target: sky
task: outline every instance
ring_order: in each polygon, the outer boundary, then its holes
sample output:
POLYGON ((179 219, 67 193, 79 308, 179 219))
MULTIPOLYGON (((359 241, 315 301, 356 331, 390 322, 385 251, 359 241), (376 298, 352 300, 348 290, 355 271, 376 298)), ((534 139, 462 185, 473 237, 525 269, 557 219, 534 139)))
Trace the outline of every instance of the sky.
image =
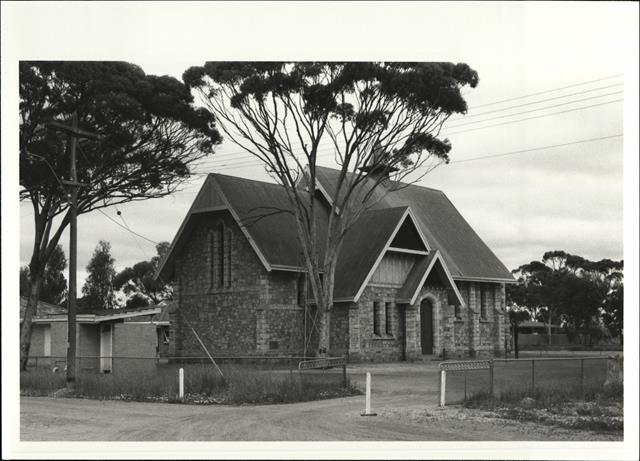
MULTIPOLYGON (((596 4, 543 6, 507 4, 481 8, 471 4, 457 5, 447 4, 445 8, 431 9, 409 29, 410 39, 396 49, 387 45, 381 54, 389 59, 442 60, 467 63, 480 74, 478 88, 462 90, 470 108, 466 117, 453 117, 443 128, 453 145, 450 164, 439 167, 419 181, 422 185, 443 190, 472 227, 509 269, 542 257, 544 251, 560 249, 591 259, 623 259, 623 114, 625 55, 618 50, 630 38, 623 10, 596 4), (446 17, 459 14, 455 39, 449 38, 446 17), (438 38, 437 51, 431 52, 434 36, 438 38)), ((146 238, 136 237, 98 212, 80 216, 78 224, 78 279, 81 286, 86 275, 85 268, 99 239, 110 241, 117 271, 154 255, 154 242, 171 241, 205 177, 197 176, 171 197, 104 209, 108 216, 146 238)), ((241 50, 236 55, 216 48, 225 46, 224 41, 212 42, 207 53, 190 56, 173 49, 164 54, 156 52, 129 57, 125 51, 118 57, 140 65, 146 73, 180 77, 187 67, 202 64, 205 59, 264 59, 264 50, 241 50)), ((235 165, 253 159, 227 140, 197 173, 215 172, 262 180, 270 180, 259 163, 235 165)), ((33 234, 30 204, 20 204, 20 264, 29 263, 33 234)), ((387 5, 369 4, 379 15, 372 14, 378 24, 396 24, 409 19, 387 5)), ((294 49, 287 59, 345 58, 341 50, 330 56, 294 49)), ((380 59, 375 38, 371 44, 371 53, 357 48, 356 59, 380 59)), ((68 255, 68 232, 61 239, 68 255)), ((318 163, 331 166, 331 158, 323 158, 318 163)))

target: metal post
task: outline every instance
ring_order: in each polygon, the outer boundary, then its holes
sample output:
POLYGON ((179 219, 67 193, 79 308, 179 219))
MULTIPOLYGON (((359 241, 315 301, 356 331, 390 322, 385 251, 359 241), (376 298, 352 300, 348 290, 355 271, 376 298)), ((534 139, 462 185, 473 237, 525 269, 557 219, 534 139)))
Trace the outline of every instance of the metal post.
POLYGON ((535 359, 532 359, 531 362, 532 365, 531 370, 531 392, 532 396, 534 394, 535 386, 535 359))
POLYGON ((179 392, 178 396, 180 400, 184 400, 184 370, 183 368, 179 368, 179 392))
POLYGON ((443 407, 445 406, 446 384, 446 372, 445 370, 441 370, 440 375, 440 406, 443 407))

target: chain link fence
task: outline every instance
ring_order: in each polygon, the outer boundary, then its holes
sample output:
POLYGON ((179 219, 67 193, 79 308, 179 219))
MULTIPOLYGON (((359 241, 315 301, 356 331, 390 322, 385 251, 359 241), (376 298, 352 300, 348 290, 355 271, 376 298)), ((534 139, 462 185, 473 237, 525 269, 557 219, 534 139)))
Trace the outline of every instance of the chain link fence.
POLYGON ((442 362, 439 366, 439 405, 462 403, 474 396, 483 394, 498 397, 502 394, 512 392, 533 394, 539 390, 572 389, 577 397, 586 390, 601 386, 605 383, 611 361, 617 358, 609 356, 598 356, 594 357, 560 357, 455 361, 442 362))

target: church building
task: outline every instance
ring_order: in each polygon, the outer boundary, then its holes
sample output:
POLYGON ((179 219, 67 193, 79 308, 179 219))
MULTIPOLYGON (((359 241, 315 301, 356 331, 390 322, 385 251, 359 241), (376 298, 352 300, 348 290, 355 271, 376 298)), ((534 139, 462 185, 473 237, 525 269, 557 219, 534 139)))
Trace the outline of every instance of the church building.
MULTIPOLYGON (((380 199, 349 230, 338 259, 335 281, 334 306, 331 315, 330 356, 347 356, 349 361, 392 361, 503 355, 509 332, 505 309, 505 284, 515 282, 509 271, 474 231, 442 191, 414 185, 384 191, 382 184, 380 199)), ((174 309, 170 320, 171 356, 204 356, 200 340, 213 356, 278 355, 312 356, 317 346, 317 333, 315 309, 307 281, 295 224, 284 188, 280 185, 218 174, 209 174, 177 233, 157 275, 174 286, 174 309)), ((317 201, 327 217, 340 171, 317 166, 317 201)), ((325 230, 320 222, 319 235, 325 230)))

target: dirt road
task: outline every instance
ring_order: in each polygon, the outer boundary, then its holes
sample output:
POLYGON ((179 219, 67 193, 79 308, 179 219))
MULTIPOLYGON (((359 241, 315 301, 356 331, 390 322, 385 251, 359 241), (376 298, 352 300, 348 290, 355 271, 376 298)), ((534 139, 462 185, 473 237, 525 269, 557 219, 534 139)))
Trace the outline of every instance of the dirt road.
MULTIPOLYGON (((106 440, 129 441, 187 441, 248 440, 309 441, 375 440, 381 441, 431 440, 534 440, 611 440, 621 437, 584 431, 565 430, 554 427, 485 417, 482 413, 453 407, 442 409, 436 406, 437 389, 435 385, 436 366, 389 365, 376 367, 367 365, 373 376, 373 409, 378 416, 363 417, 364 397, 360 396, 311 402, 281 405, 239 406, 214 405, 208 406, 53 398, 21 398, 21 439, 27 441, 44 440, 91 441, 106 440)), ((363 376, 362 369, 350 369, 353 378, 363 376)))

